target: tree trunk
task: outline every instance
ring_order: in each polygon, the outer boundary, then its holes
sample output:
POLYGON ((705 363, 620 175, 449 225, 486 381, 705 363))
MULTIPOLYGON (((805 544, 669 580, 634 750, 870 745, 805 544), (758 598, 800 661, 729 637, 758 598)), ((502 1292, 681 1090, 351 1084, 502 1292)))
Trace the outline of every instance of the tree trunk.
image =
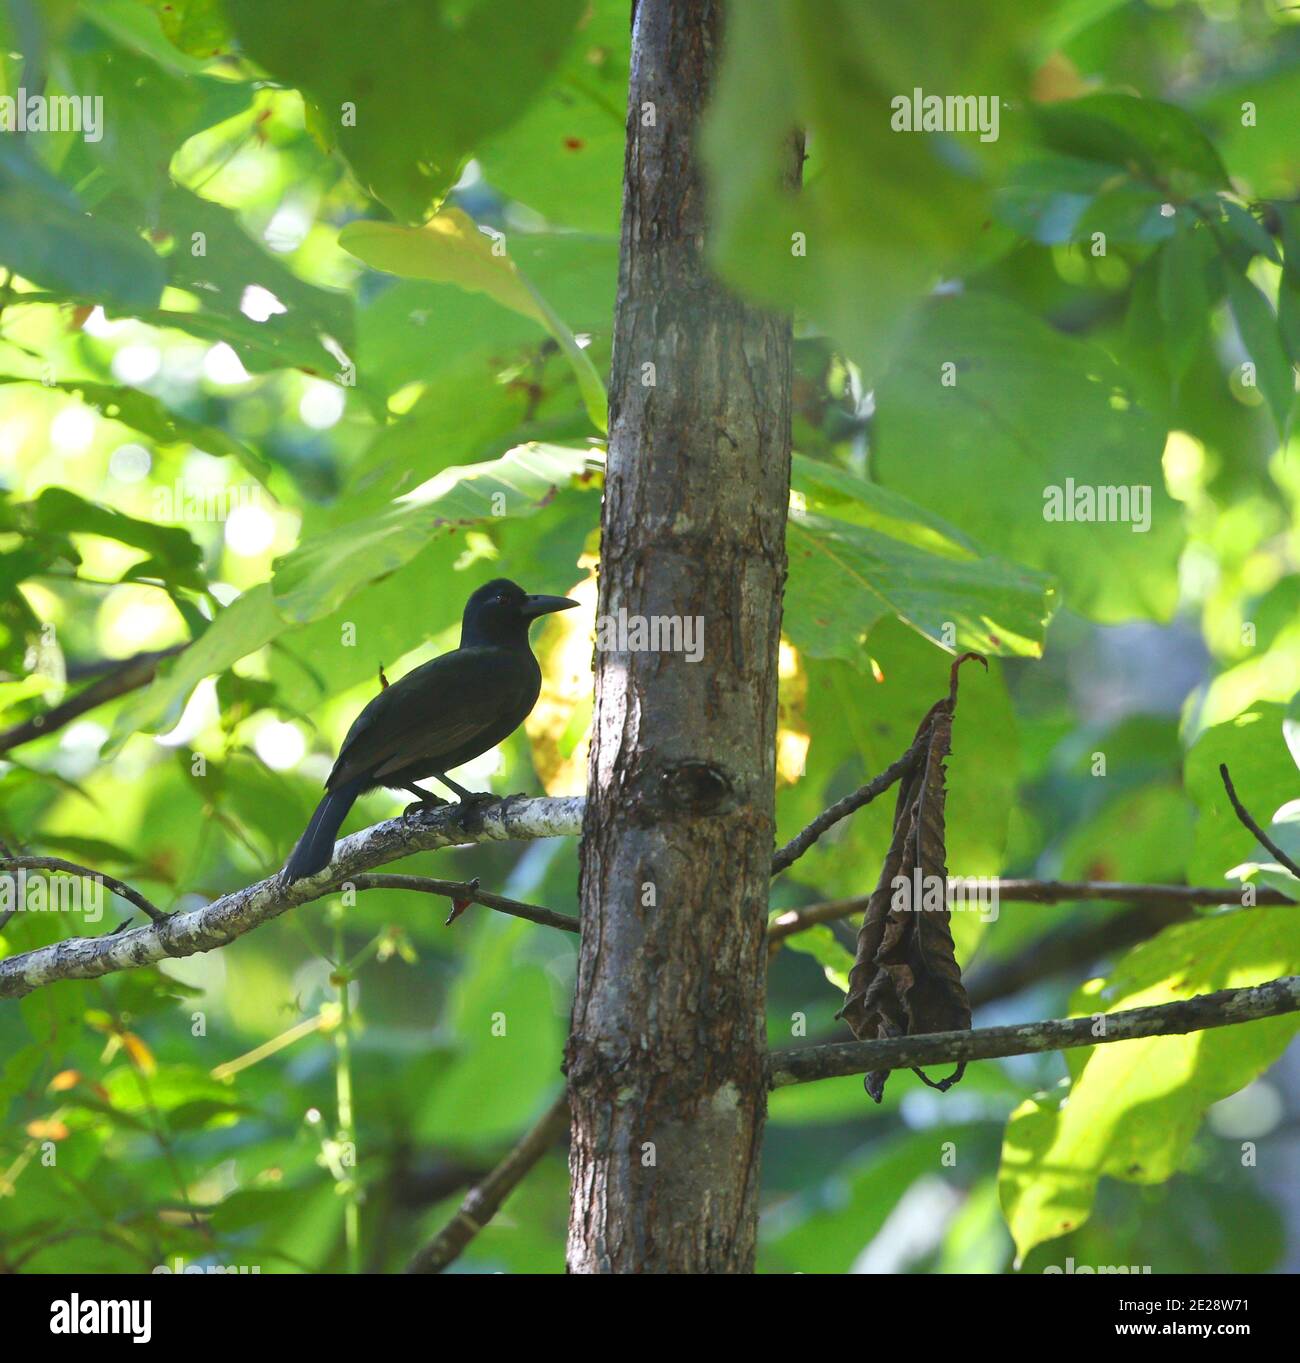
MULTIPOLYGON (((774 762, 778 652, 790 463, 790 322, 746 307, 710 275, 704 264, 705 207, 696 147, 699 121, 718 63, 720 6, 710 0, 639 0, 634 16, 619 286, 614 332, 608 472, 602 519, 600 617, 694 617, 703 625, 703 657, 693 662, 686 652, 598 648, 595 713, 582 856, 583 937, 567 1066, 573 1114, 569 1267, 573 1272, 746 1272, 753 1268, 761 1139, 765 1111, 765 919, 774 830, 774 762)), ((791 177, 800 160, 792 137, 791 177)))

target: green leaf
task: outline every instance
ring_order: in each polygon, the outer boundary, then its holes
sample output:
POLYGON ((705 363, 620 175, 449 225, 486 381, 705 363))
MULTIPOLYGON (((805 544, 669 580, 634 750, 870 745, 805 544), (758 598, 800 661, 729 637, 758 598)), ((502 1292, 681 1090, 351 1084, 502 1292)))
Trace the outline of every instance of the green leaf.
POLYGON ((505 307, 537 322, 557 341, 575 372, 592 425, 605 432, 607 403, 604 386, 591 361, 562 320, 504 252, 504 237, 490 241, 466 214, 456 208, 445 209, 419 229, 375 222, 354 222, 340 232, 339 245, 372 266, 405 277, 454 284, 470 292, 484 293, 505 307))
POLYGON ((458 1149, 481 1147, 481 1142, 510 1137, 535 1115, 541 1101, 561 1084, 558 1069, 564 1044, 545 969, 540 963, 524 959, 520 948, 529 935, 526 924, 484 914, 478 923, 471 959, 457 979, 448 1002, 447 1028, 459 1048, 453 1065, 424 1089, 427 1095, 415 1119, 417 1138, 458 1149))
POLYGON ((1282 226, 1283 258, 1283 271, 1279 288, 1278 311, 1279 326, 1292 363, 1300 366, 1300 205, 1275 205, 1282 226))
POLYGON ((1244 246, 1251 256, 1260 255, 1275 263, 1280 263, 1281 259, 1274 241, 1268 232, 1254 215, 1235 201, 1220 197, 1217 202, 1224 215, 1224 220, 1229 231, 1244 246))
POLYGON ((1060 578, 1066 605, 1105 623, 1136 617, 1169 618, 1178 600, 1177 562, 1184 535, 1182 510, 1166 493, 1161 460, 1165 432, 1134 400, 1117 365, 1100 348, 1060 334, 1018 307, 989 294, 974 293, 933 300, 877 390, 877 441, 872 466, 878 480, 939 514, 953 515, 976 541, 996 545, 1005 557, 1060 578), (1126 512, 1129 519, 1097 519, 1126 512))
MULTIPOLYGON (((41 386, 78 396, 101 416, 121 423, 147 436, 158 446, 189 445, 217 457, 231 457, 264 484, 272 470, 271 464, 249 446, 217 427, 194 421, 172 411, 160 400, 135 388, 78 380, 51 382, 40 380, 41 386)), ((37 383, 34 379, 0 375, 0 384, 37 383)))
POLYGON ((1167 190, 1167 197, 1178 198, 1228 187, 1228 175, 1213 145, 1189 114, 1173 105, 1123 94, 1099 93, 1074 100, 1037 106, 1034 116, 1045 142, 1058 152, 1085 160, 1133 170, 1167 190))
POLYGON ((899 327, 936 281, 987 250, 985 228, 994 173, 1011 158, 1023 119, 1016 110, 1027 95, 1026 50, 1033 24, 1027 7, 1000 0, 972 0, 957 6, 898 5, 886 0, 789 0, 773 5, 739 4, 729 16, 723 58, 701 142, 708 178, 711 258, 720 275, 744 295, 809 314, 874 373, 888 352, 899 327), (979 130, 943 133, 895 130, 896 104, 919 89, 925 93, 983 92, 987 128, 998 115, 997 137, 986 141, 979 130), (809 155, 800 192, 788 184, 795 161, 791 130, 806 129, 809 155))
MULTIPOLYGON (((1161 1183, 1179 1170, 1207 1107, 1246 1086, 1278 1058, 1300 1026, 1294 1014, 1205 1031, 1124 1041, 1068 1053, 1073 1080, 1023 1103, 1009 1120, 1003 1148, 1000 1188, 1002 1206, 1021 1258, 1037 1245, 1075 1229, 1090 1216, 1100 1177, 1109 1176, 1139 1183, 1161 1183)), ((1291 908, 1256 908, 1175 925, 1126 954, 1105 982, 1093 981, 1075 996, 1071 1013, 1076 1016, 1165 1003, 1224 988, 1242 987, 1300 972, 1300 942, 1291 908)))
POLYGON ((447 0, 396 6, 383 0, 224 0, 225 10, 244 51, 277 79, 301 90, 311 105, 314 130, 343 152, 361 184, 405 221, 420 221, 439 206, 477 144, 511 124, 532 103, 566 53, 584 9, 580 0, 553 0, 543 5, 511 0, 469 7, 447 0))
POLYGON ((488 140, 476 153, 486 180, 496 189, 527 204, 550 222, 583 231, 617 234, 621 207, 630 42, 629 12, 624 0, 592 0, 579 28, 575 44, 553 83, 514 126, 488 140))
POLYGON ((321 376, 332 376, 355 348, 354 302, 348 294, 306 282, 249 235, 232 210, 179 186, 172 186, 160 201, 156 226, 172 247, 166 259, 169 284, 190 293, 199 306, 193 313, 174 308, 138 314, 144 322, 178 328, 205 340, 227 341, 253 372, 290 365, 321 376), (270 292, 286 310, 255 323, 241 311, 249 288, 255 286, 270 292))
POLYGON ((784 940, 784 945, 797 952, 812 956, 823 969, 828 981, 845 994, 848 989, 848 974, 854 963, 854 955, 835 935, 834 931, 827 924, 817 924, 803 931, 787 936, 784 940))
POLYGON ((177 657, 162 665, 150 686, 131 699, 117 715, 112 732, 101 754, 105 760, 115 756, 135 732, 161 733, 175 726, 193 689, 206 677, 220 674, 239 659, 266 645, 288 626, 276 612, 270 584, 258 584, 220 611, 210 626, 177 657))
MULTIPOLYGON (((1276 811, 1300 793, 1297 768, 1283 737, 1284 706, 1259 702, 1227 722, 1210 727, 1198 737, 1186 756, 1184 784, 1198 811, 1193 848, 1186 870, 1189 883, 1220 884, 1231 870, 1249 863, 1256 846, 1254 836, 1239 822, 1228 799, 1219 771, 1220 764, 1226 764, 1241 802, 1263 826, 1276 811)), ((1237 900, 1240 890, 1225 885, 1225 895, 1237 900)))
POLYGON ((842 657, 866 667, 868 635, 879 620, 890 614, 949 651, 971 648, 987 653, 1032 656, 1041 654, 1044 630, 1055 606, 1055 589, 1040 575, 993 557, 948 557, 917 550, 902 541, 861 526, 794 509, 789 520, 790 571, 786 602, 786 627, 794 642, 814 657, 842 657))
POLYGON ((1172 376, 1178 379, 1184 375, 1202 344, 1208 331, 1211 301, 1206 272, 1215 254, 1210 233, 1185 212, 1178 215, 1175 234, 1160 251, 1157 286, 1160 314, 1172 376))
POLYGON ((74 298, 128 311, 156 307, 164 287, 164 267, 152 248, 135 233, 98 216, 88 215, 74 194, 25 153, 11 136, 0 136, 0 265, 40 286, 74 298))
POLYGON ((585 471, 593 459, 590 451, 532 443, 509 451, 499 459, 466 467, 447 469, 394 503, 389 510, 353 524, 331 528, 316 539, 310 539, 275 564, 274 588, 276 609, 289 621, 307 622, 329 614, 359 588, 398 569, 417 555, 435 535, 503 517, 531 515, 546 506, 569 480, 585 471))
POLYGON ((164 33, 179 50, 191 56, 208 57, 216 55, 227 48, 231 35, 222 9, 221 0, 147 0, 148 5, 156 12, 164 33))
POLYGON ((90 502, 65 488, 47 487, 32 505, 33 524, 41 532, 61 534, 81 533, 98 535, 144 551, 150 555, 147 567, 170 582, 199 591, 204 589, 205 583, 200 572, 201 552, 186 530, 136 519, 109 507, 90 502))
POLYGON ((120 218, 125 227, 150 222, 162 198, 173 189, 169 171, 174 154, 191 137, 248 110, 257 86, 253 82, 219 78, 194 72, 179 74, 166 70, 149 57, 103 40, 83 50, 73 49, 68 58, 68 78, 75 89, 92 90, 103 99, 104 119, 96 141, 75 139, 59 169, 64 182, 94 186, 86 191, 102 197, 109 185, 120 187, 137 207, 136 216, 120 218))
POLYGON ((1254 363, 1257 384, 1266 400, 1280 439, 1285 440, 1295 396, 1295 376, 1279 326, 1278 320, 1263 293, 1244 275, 1229 269, 1227 273, 1228 296, 1241 340, 1254 363))

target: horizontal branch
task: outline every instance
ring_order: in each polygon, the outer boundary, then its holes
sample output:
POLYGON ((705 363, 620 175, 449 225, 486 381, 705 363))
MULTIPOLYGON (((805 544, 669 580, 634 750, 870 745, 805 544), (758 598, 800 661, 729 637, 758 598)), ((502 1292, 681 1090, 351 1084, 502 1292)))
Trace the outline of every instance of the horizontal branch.
POLYGON ((777 1052, 770 1057, 770 1084, 772 1088, 874 1071, 940 1065, 1082 1047, 1160 1035, 1185 1034, 1300 1011, 1300 976, 1288 976, 1258 985, 1218 991, 1175 1002, 1105 1014, 1102 1022, 1092 1016, 1050 1020, 965 1031, 941 1032, 870 1041, 823 1045, 777 1052))
POLYGON ((426 812, 419 821, 391 819, 345 838, 337 847, 335 860, 320 874, 285 887, 278 874, 223 896, 200 908, 168 916, 164 921, 104 936, 68 939, 0 961, 0 998, 17 998, 56 980, 90 978, 218 948, 299 905, 336 892, 352 876, 416 852, 483 842, 579 835, 584 801, 579 796, 555 799, 509 799, 466 814, 467 826, 457 805, 426 812))
MULTIPOLYGON (((1097 901, 1191 907, 1241 905, 1241 888, 1112 882, 1073 882, 1012 878, 990 878, 982 882, 991 901, 1048 904, 1076 901, 1097 901)), ((868 903, 867 895, 809 905, 781 914, 769 927, 769 940, 780 940, 817 924, 839 920, 865 911, 868 903)), ((1296 903, 1281 892, 1270 887, 1255 886, 1254 901, 1256 905, 1280 905, 1296 903)), ((967 878, 953 877, 952 884, 955 893, 960 893, 967 878)))

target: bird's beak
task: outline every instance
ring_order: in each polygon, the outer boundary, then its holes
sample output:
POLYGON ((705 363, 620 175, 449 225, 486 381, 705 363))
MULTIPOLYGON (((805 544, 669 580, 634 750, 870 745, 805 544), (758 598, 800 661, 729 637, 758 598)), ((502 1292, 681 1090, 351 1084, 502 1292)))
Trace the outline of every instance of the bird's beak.
POLYGON ((530 621, 545 614, 564 610, 578 606, 579 602, 565 597, 542 595, 532 595, 527 597, 522 607, 522 615, 530 621))

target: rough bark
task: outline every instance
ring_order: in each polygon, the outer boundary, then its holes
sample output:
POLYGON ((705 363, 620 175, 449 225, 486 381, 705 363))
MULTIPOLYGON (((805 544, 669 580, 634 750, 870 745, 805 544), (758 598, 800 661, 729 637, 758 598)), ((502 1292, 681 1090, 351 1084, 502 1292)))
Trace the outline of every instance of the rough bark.
MULTIPOLYGON (((704 627, 704 658, 694 663, 681 652, 597 652, 595 715, 582 855, 583 936, 567 1066, 572 1110, 570 1270, 576 1272, 745 1272, 753 1267, 760 1141, 765 1113, 764 977, 766 903, 774 840, 773 792, 778 650, 789 478, 790 331, 788 322, 746 307, 714 279, 704 265, 705 208, 696 149, 698 126, 719 57, 720 7, 709 0, 639 0, 634 16, 619 288, 614 332, 608 472, 602 523, 600 615, 699 617, 704 627)), ((791 176, 799 163, 792 137, 791 176)))

